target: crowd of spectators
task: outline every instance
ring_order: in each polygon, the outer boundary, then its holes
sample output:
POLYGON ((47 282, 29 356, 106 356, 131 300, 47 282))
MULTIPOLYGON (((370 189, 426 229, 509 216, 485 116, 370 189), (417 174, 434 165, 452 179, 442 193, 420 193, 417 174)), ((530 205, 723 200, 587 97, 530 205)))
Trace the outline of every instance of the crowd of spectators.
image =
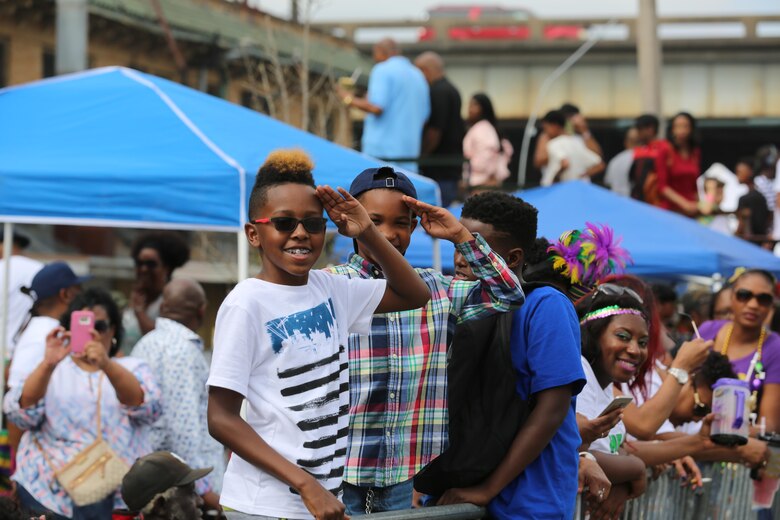
MULTIPOLYGON (((758 433, 780 431, 780 341, 775 310, 777 282, 771 272, 741 269, 725 285, 689 290, 647 282, 623 273, 631 254, 620 247, 609 227, 587 224, 557 237, 537 237, 538 209, 498 189, 508 177, 513 148, 502 132, 490 98, 482 92, 470 97, 466 122, 460 118, 461 96, 447 78, 441 57, 426 52, 411 63, 391 39, 374 46, 375 62, 365 98, 339 87, 344 104, 366 112, 362 150, 378 157, 412 162, 422 154, 443 159, 422 168, 439 182, 445 205, 460 197, 461 183, 469 186, 461 217, 418 200, 414 182, 390 165, 358 172, 348 189, 316 186, 311 159, 301 150, 276 150, 261 166, 250 195, 245 236, 262 261, 258 275, 239 282, 219 306, 210 363, 200 335, 209 301, 197 281, 172 276, 190 257, 184 237, 171 232, 142 232, 131 249, 136 279, 125 310, 110 295, 59 260, 42 266, 22 255, 28 238, 14 235, 11 290, 15 307, 9 313, 9 373, 3 407, 12 429, 14 500, 0 502, 9 517, 191 519, 207 511, 230 520, 295 518, 342 519, 369 513, 464 503, 483 505, 494 519, 572 518, 579 495, 593 518, 618 518, 628 502, 646 493, 649 473, 671 464, 693 489, 703 485, 698 462, 719 461, 748 465, 765 488, 778 489, 777 475, 767 473, 770 450, 758 433), (720 445, 710 436, 717 384, 741 378, 749 387, 750 433, 739 446, 720 445), (412 268, 404 256, 416 227, 455 246, 454 274, 412 268), (325 245, 326 213, 355 250, 343 264, 314 270, 325 245), (78 343, 80 318, 88 316, 85 341, 78 343)), ((670 120, 665 140, 658 139, 659 119, 647 113, 626 134, 626 149, 606 165, 601 148, 577 106, 567 104, 544 115, 532 160, 546 185, 576 180, 591 182, 603 174, 614 191, 726 230, 732 224, 722 206, 726 182, 717 173, 701 175, 696 120, 683 111, 670 120)), ((770 247, 778 151, 768 146, 737 165, 736 178, 745 191, 737 200, 736 234, 770 247)))

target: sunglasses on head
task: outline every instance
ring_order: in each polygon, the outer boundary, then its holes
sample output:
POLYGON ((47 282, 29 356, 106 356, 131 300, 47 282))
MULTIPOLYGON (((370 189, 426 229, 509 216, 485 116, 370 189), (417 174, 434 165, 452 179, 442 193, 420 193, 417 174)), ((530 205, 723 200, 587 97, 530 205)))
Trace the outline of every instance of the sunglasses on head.
POLYGON ((773 304, 774 298, 771 293, 759 293, 757 294, 747 289, 738 289, 733 293, 736 300, 743 303, 747 303, 754 298, 760 306, 768 307, 773 304))
POLYGON ((136 259, 135 264, 136 268, 142 268, 144 267, 150 270, 154 270, 160 265, 158 261, 154 260, 140 260, 136 259))
POLYGON ((697 418, 702 418, 707 416, 712 411, 710 406, 702 402, 698 393, 696 386, 694 386, 694 400, 695 402, 693 410, 693 416, 697 418))
POLYGON ((302 224, 306 232, 314 234, 323 233, 326 228, 327 219, 320 217, 307 217, 302 219, 298 219, 293 217, 274 217, 270 218, 253 219, 252 223, 257 224, 272 224, 277 231, 286 233, 290 233, 297 229, 298 225, 302 224))
POLYGON ((600 293, 609 296, 620 296, 627 295, 637 300, 640 304, 644 304, 644 302, 637 292, 630 288, 612 283, 605 283, 597 286, 594 297, 600 293))

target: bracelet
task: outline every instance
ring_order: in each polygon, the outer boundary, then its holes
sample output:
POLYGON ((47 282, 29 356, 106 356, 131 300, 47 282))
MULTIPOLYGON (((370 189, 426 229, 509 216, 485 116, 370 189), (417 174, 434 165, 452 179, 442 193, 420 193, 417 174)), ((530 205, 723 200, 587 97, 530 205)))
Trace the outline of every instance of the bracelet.
POLYGON ((591 453, 587 451, 582 451, 584 452, 579 452, 579 457, 587 459, 592 461, 593 462, 597 462, 595 456, 591 453))
POLYGON ((348 95, 342 99, 343 102, 346 106, 350 106, 352 103, 354 99, 352 95, 348 95))

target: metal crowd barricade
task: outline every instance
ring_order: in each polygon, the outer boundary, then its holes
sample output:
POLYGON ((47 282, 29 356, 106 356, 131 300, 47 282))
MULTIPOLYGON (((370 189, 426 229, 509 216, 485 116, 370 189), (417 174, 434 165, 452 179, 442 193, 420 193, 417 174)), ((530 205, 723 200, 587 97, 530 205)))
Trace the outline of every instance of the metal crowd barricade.
MULTIPOLYGON (((622 520, 756 520, 757 514, 752 508, 753 485, 750 476, 750 470, 738 464, 728 463, 701 463, 700 467, 705 483, 703 489, 694 491, 682 486, 671 470, 649 483, 646 493, 637 499, 628 502, 622 520)), ((485 518, 486 512, 484 508, 468 504, 432 507, 371 514, 371 519, 384 520, 430 519, 439 520, 476 520, 485 518)), ((582 500, 578 497, 574 520, 586 519, 582 500)), ((774 502, 772 519, 780 519, 780 492, 774 502)))
POLYGON ((372 513, 370 516, 371 520, 377 519, 386 520, 407 520, 424 519, 447 520, 478 520, 484 518, 486 513, 485 509, 471 504, 457 504, 459 505, 439 506, 422 508, 379 513, 372 513))
MULTIPOLYGON (((700 467, 705 483, 703 489, 694 491, 682 486, 672 470, 649 483, 645 494, 627 504, 622 520, 756 520, 757 514, 752 508, 753 485, 749 475, 751 470, 738 464, 726 463, 701 463, 700 467)), ((780 495, 775 498, 772 518, 776 519, 780 518, 780 495)), ((582 501, 578 499, 578 505, 574 520, 586 518, 582 501)))

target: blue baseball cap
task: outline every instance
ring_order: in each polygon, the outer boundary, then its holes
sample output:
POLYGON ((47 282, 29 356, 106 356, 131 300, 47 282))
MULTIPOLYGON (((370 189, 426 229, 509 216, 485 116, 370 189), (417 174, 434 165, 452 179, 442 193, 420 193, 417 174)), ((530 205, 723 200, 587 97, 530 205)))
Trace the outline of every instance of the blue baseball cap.
POLYGON ((44 266, 35 276, 32 281, 30 287, 24 287, 20 290, 28 295, 35 301, 40 301, 46 299, 59 293, 60 290, 84 283, 92 278, 92 276, 86 276, 78 277, 66 262, 54 262, 44 266))
POLYGON ((408 177, 403 173, 395 170, 391 167, 386 166, 378 168, 370 168, 363 171, 354 179, 350 187, 349 191, 352 196, 356 198, 363 193, 375 189, 390 189, 397 190, 410 197, 417 199, 417 192, 415 187, 408 177))

